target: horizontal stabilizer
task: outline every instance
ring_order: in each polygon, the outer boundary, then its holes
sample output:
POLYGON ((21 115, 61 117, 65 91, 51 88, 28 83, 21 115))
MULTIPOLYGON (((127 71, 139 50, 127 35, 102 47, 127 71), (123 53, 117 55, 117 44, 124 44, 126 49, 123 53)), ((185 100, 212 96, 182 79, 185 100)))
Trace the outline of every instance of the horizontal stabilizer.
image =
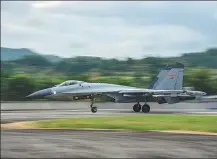
POLYGON ((126 93, 124 94, 131 93, 145 93, 160 94, 165 94, 163 93, 167 94, 178 93, 182 93, 185 91, 181 90, 158 90, 144 89, 134 89, 136 90, 132 89, 130 90, 123 90, 118 92, 121 93, 126 93))
POLYGON ((169 95, 153 95, 153 97, 192 97, 190 95, 180 94, 173 94, 169 95))

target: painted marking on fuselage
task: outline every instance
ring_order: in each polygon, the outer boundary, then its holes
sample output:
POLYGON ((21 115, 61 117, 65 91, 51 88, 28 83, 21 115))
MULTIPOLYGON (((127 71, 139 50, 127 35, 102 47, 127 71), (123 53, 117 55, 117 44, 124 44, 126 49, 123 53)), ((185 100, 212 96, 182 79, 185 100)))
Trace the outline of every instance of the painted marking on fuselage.
POLYGON ((175 77, 177 75, 175 74, 168 74, 168 76, 175 77))

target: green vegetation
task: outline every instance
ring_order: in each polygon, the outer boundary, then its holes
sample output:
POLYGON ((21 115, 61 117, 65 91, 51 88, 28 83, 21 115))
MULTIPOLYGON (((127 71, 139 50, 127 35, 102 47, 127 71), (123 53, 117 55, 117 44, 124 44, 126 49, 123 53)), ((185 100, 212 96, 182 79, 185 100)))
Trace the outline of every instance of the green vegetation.
MULTIPOLYGON (((126 60, 109 59, 105 59, 97 57, 85 57, 63 58, 50 55, 42 55, 31 51, 27 49, 19 49, 1 48, 1 100, 25 100, 24 97, 30 93, 44 88, 51 87, 64 81, 72 79, 93 82, 101 82, 119 84, 138 87, 147 88, 154 76, 167 64, 173 64, 176 62, 181 62, 185 64, 184 81, 184 87, 193 87, 197 90, 201 90, 206 92, 209 94, 217 94, 217 48, 210 49, 204 52, 196 53, 186 53, 179 57, 166 58, 150 57, 144 58, 137 60, 130 58, 126 60)), ((60 100, 71 100, 70 98, 68 99, 57 99, 60 100)))
POLYGON ((143 115, 139 116, 132 116, 112 117, 108 117, 86 118, 82 118, 76 119, 78 118, 66 119, 60 119, 41 121, 35 121, 29 124, 33 126, 33 127, 42 128, 85 128, 108 129, 117 129, 140 130, 183 130, 194 131, 213 132, 217 132, 217 117, 215 116, 191 116, 183 115, 179 116, 171 115, 150 115, 146 116, 143 115))
POLYGON ((10 70, 14 73, 22 72, 28 74, 34 74, 38 75, 42 74, 46 74, 48 70, 53 73, 61 73, 65 76, 77 75, 89 73, 93 72, 97 72, 104 76, 119 76, 123 75, 130 76, 148 76, 151 74, 155 74, 163 67, 167 64, 172 64, 176 62, 182 62, 186 68, 202 68, 217 69, 217 48, 210 49, 204 52, 196 53, 186 53, 179 57, 165 58, 151 57, 143 58, 138 60, 130 58, 125 60, 109 59, 105 59, 97 57, 82 57, 82 56, 71 58, 61 58, 56 56, 48 55, 42 55, 31 51, 27 49, 17 49, 1 48, 1 52, 2 70, 10 70), (9 56, 11 58, 5 58, 9 56))

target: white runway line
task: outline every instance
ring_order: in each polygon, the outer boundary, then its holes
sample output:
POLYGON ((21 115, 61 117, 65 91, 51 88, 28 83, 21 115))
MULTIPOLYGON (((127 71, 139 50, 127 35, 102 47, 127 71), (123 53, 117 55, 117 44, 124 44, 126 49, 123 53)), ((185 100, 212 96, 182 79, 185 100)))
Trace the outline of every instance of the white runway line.
POLYGON ((191 113, 198 114, 196 113, 201 114, 217 114, 217 112, 188 112, 191 113))

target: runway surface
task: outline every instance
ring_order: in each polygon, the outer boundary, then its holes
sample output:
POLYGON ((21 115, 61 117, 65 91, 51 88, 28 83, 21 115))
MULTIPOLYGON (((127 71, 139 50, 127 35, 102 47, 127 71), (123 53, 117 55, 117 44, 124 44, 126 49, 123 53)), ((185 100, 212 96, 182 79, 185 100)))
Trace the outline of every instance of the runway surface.
MULTIPOLYGON (((56 158, 69 157, 111 158, 128 158, 161 157, 168 157, 209 158, 217 158, 217 153, 216 149, 217 145, 217 136, 199 135, 176 134, 155 132, 141 132, 125 131, 121 132, 115 131, 70 131, 62 130, 56 131, 52 130, 5 130, 1 129, 1 156, 3 157, 30 158, 35 157, 39 158, 52 157, 56 158)), ((213 115, 217 115, 217 109, 209 109, 217 106, 217 103, 189 104, 163 105, 155 104, 151 105, 151 113, 147 114, 141 113, 134 113, 132 110, 132 104, 97 103, 98 108, 98 112, 94 114, 91 113, 89 109, 89 103, 51 102, 25 103, 22 102, 18 103, 1 103, 1 124, 18 121, 38 120, 54 118, 90 117, 128 115, 137 115, 170 114, 177 115, 181 114, 196 115, 200 114, 213 115)))
POLYGON ((34 157, 41 158, 49 157, 56 158, 70 157, 107 158, 130 158, 161 157, 169 157, 173 158, 177 157, 188 158, 215 158, 217 155, 216 146, 217 148, 217 137, 201 135, 188 135, 170 134, 154 132, 107 132, 101 131, 99 132, 89 131, 34 131, 20 130, 22 131, 2 131, 2 142, 1 153, 2 157, 30 158, 34 157))
MULTIPOLYGON (((90 102, 58 102, 53 101, 51 102, 7 102, 1 103, 1 110, 3 111, 10 110, 8 111, 17 110, 86 110, 84 109, 89 110, 90 106, 90 102)), ((163 110, 180 110, 187 109, 185 110, 193 109, 197 109, 197 110, 201 109, 205 110, 211 108, 216 108, 217 110, 217 100, 216 102, 200 103, 185 103, 169 104, 165 104, 149 103, 151 107, 152 110, 160 109, 163 110)), ((134 103, 124 103, 126 104, 120 103, 94 103, 94 105, 98 106, 99 109, 128 109, 132 110, 132 105, 133 107, 134 103)))
POLYGON ((173 105, 168 104, 164 105, 160 105, 155 103, 150 104, 151 108, 151 112, 147 114, 142 113, 134 113, 132 109, 132 103, 127 104, 109 103, 97 103, 94 105, 98 106, 98 112, 94 114, 90 112, 89 103, 87 102, 74 102, 76 103, 70 102, 21 102, 17 103, 1 103, 1 123, 5 123, 17 121, 41 120, 43 119, 64 118, 69 118, 92 117, 108 116, 129 115, 136 115, 141 114, 139 115, 168 114, 183 114, 183 113, 191 115, 217 115, 217 109, 209 109, 212 108, 217 107, 217 103, 202 103, 204 104, 190 103, 192 104, 181 103, 173 105))

